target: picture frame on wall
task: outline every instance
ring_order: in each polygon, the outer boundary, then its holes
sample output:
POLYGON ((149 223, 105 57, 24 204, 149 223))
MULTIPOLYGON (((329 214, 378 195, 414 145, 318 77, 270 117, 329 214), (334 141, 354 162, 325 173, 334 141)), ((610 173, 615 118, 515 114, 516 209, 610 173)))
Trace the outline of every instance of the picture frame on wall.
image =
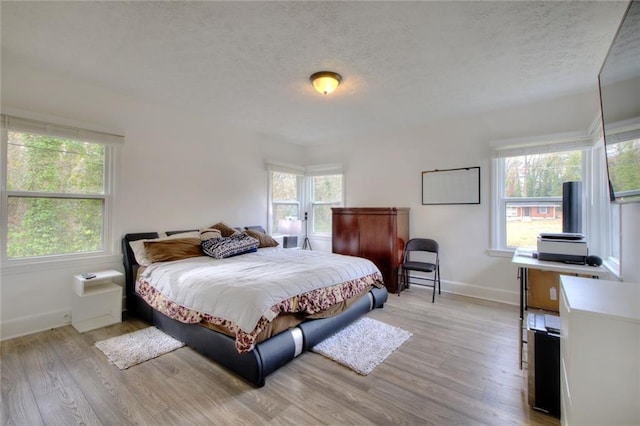
POLYGON ((480 204, 480 174, 481 168, 478 166, 449 169, 438 169, 422 172, 422 205, 472 204, 480 204))

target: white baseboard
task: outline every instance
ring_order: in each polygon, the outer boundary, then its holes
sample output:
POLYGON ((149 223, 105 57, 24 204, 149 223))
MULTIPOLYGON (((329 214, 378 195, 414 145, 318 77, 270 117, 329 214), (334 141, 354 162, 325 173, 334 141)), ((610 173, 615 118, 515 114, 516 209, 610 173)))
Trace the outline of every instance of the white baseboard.
POLYGON ((498 289, 485 287, 472 284, 449 281, 442 281, 443 290, 455 294, 481 299, 503 303, 513 305, 519 305, 520 296, 519 291, 498 289))
POLYGON ((71 310, 59 310, 36 315, 27 316, 4 321, 0 325, 0 340, 5 340, 52 329, 71 324, 71 310))
MULTIPOLYGON (((479 299, 514 305, 519 305, 519 291, 510 291, 480 286, 472 284, 441 280, 441 291, 448 293, 479 299)), ((431 292, 431 287, 422 286, 427 289, 431 292)), ((421 287, 419 284, 412 284, 412 286, 421 287)))

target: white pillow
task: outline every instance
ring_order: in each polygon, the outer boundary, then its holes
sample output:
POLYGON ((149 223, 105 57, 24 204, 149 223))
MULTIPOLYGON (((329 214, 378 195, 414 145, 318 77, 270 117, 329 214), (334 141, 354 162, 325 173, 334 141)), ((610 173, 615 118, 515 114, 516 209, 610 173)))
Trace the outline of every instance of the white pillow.
POLYGON ((179 238, 200 238, 200 231, 190 231, 192 232, 187 232, 175 234, 167 237, 162 237, 154 239, 142 239, 129 242, 129 244, 132 250, 137 263, 142 266, 149 266, 152 262, 147 256, 146 250, 144 244, 145 241, 158 241, 179 238))

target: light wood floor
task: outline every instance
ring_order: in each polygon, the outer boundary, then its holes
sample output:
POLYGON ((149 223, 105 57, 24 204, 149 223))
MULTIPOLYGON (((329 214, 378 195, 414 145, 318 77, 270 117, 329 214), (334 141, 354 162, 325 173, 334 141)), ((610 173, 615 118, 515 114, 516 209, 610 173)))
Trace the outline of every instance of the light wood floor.
POLYGON ((412 332, 413 336, 368 376, 361 376, 315 353, 305 353, 268 377, 264 388, 255 388, 186 347, 123 371, 110 364, 93 345, 96 341, 144 328, 147 324, 134 320, 79 335, 71 326, 1 342, 2 424, 29 425, 107 424, 112 425, 139 424, 217 424, 294 424, 298 425, 337 424, 362 425, 366 424, 505 425, 559 425, 559 420, 528 408, 526 391, 526 371, 518 368, 518 324, 516 307, 445 294, 437 296, 435 304, 430 303, 430 290, 413 286, 399 297, 391 294, 384 309, 371 312, 369 316, 412 332))

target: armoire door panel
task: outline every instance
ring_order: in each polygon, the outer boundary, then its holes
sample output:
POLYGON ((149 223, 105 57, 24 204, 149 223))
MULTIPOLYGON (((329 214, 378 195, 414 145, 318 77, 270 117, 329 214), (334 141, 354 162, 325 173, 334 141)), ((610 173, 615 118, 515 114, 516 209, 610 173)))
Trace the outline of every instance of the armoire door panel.
POLYGON ((332 236, 332 251, 336 253, 355 256, 359 256, 360 251, 359 244, 359 223, 357 215, 345 214, 341 215, 334 215, 332 219, 332 236))
POLYGON ((371 260, 380 270, 385 280, 385 284, 395 288, 395 286, 391 279, 393 271, 393 259, 390 255, 392 251, 394 243, 392 236, 393 232, 392 220, 388 216, 378 215, 362 215, 359 217, 360 235, 360 256, 371 260))

